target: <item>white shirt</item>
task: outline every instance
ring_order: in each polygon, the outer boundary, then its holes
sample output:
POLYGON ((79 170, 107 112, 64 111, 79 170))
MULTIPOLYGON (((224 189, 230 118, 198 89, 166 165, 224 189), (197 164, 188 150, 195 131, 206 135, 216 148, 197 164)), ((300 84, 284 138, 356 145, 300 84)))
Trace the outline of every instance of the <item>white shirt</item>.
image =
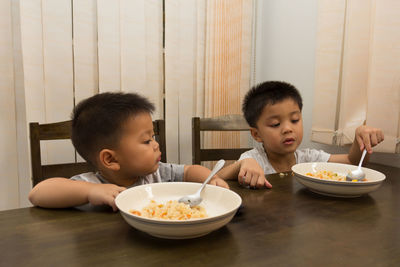
MULTIPOLYGON (((150 174, 146 176, 140 177, 134 184, 128 187, 132 187, 145 184, 167 182, 171 182, 176 181, 180 182, 183 181, 184 169, 184 165, 165 163, 160 162, 159 167, 155 173, 150 174)), ((100 173, 89 172, 87 173, 80 174, 72 177, 69 179, 83 181, 94 183, 110 183, 103 177, 102 177, 100 173)))
MULTIPOLYGON (((277 173, 269 161, 266 153, 261 143, 257 143, 256 147, 253 149, 245 152, 240 155, 239 161, 246 158, 252 158, 256 160, 259 165, 263 168, 265 175, 275 173, 277 173)), ((297 163, 312 162, 326 162, 330 159, 330 154, 323 151, 324 150, 308 149, 301 149, 295 151, 296 165, 297 163)))

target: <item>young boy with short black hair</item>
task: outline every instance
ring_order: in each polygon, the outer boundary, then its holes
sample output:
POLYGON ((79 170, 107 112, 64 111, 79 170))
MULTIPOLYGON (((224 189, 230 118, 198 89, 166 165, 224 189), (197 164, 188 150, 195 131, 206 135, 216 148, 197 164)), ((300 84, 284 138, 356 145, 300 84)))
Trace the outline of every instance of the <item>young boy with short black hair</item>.
MULTIPOLYGON (((154 138, 153 125, 151 115, 155 107, 145 98, 133 93, 101 93, 93 96, 81 102, 74 108, 72 116, 72 143, 80 155, 97 169, 96 173, 90 172, 74 176, 70 179, 62 178, 55 178, 47 179, 36 185, 29 194, 29 199, 34 205, 49 208, 61 208, 81 206, 91 209, 99 205, 109 205, 116 211, 115 197, 128 187, 144 184, 160 182, 180 181, 203 182, 212 171, 202 166, 170 164, 160 162, 161 156, 159 145, 154 138)), ((216 175, 209 183, 227 188, 227 183, 216 175)))
POLYGON ((251 136, 258 142, 257 147, 242 154, 237 162, 222 169, 218 174, 221 178, 228 179, 237 177, 240 183, 254 187, 271 187, 270 183, 265 179, 265 174, 289 171, 294 164, 305 162, 333 162, 349 164, 358 164, 364 147, 370 155, 373 147, 384 140, 382 130, 363 125, 358 127, 355 132, 355 139, 348 154, 329 154, 321 150, 311 149, 297 149, 301 143, 303 136, 302 107, 302 99, 300 93, 293 85, 278 81, 268 81, 254 87, 246 94, 242 108, 244 116, 250 127, 251 136))

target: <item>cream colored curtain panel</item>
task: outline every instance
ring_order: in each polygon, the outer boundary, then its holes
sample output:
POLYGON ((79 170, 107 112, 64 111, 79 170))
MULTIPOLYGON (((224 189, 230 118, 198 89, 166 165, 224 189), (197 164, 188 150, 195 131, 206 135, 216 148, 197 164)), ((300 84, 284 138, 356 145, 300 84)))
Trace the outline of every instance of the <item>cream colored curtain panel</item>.
MULTIPOLYGON (((165 74, 167 143, 168 159, 175 162, 190 163, 192 159, 191 136, 191 117, 195 116, 206 117, 213 117, 228 114, 241 114, 241 101, 250 84, 250 69, 253 10, 253 0, 167 0, 165 4, 166 23, 165 28, 165 74)), ((227 133, 223 134, 217 133, 207 138, 207 146, 220 147, 238 147, 243 143, 246 147, 248 142, 247 136, 241 137, 237 134, 227 133)))
POLYGON ((386 152, 400 152, 399 138, 400 124, 400 0, 320 0, 318 4, 318 21, 315 82, 315 92, 313 116, 312 137, 313 141, 329 144, 343 145, 352 143, 354 139, 354 132, 357 126, 361 125, 365 122, 369 125, 383 129, 386 140, 376 147, 375 151, 386 152))
MULTIPOLYGON (((31 188, 28 131, 28 123, 35 121, 42 123, 68 120, 74 105, 81 100, 99 92, 110 91, 135 91, 147 96, 156 106, 155 119, 163 118, 163 49, 162 45, 163 27, 162 1, 158 0, 24 0, 0 0, 0 67, 1 105, 2 109, 0 121, 3 130, 0 134, 1 146, 0 157, 6 159, 0 161, 1 169, 5 171, 0 182, 0 209, 24 206, 28 205, 27 195, 31 188)), ((42 163, 61 163, 75 160, 76 154, 69 140, 42 144, 42 163)))
MULTIPOLYGON (((157 106, 153 119, 166 118, 168 162, 191 163, 191 116, 216 116, 231 113, 240 113, 241 97, 248 88, 250 65, 252 7, 254 0, 166 0, 164 14, 162 0, 0 0, 0 48, 1 114, 0 123, 2 127, 0 162, 3 172, 0 184, 0 209, 28 206, 27 194, 31 188, 28 131, 28 123, 34 121, 42 123, 68 120, 74 105, 81 100, 99 92, 110 91, 136 91, 146 96, 157 106), (165 30, 165 55, 163 49, 163 30, 165 30), (163 24, 163 15, 165 15, 165 28, 163 24)), ((56 143, 43 144, 43 163, 60 163, 73 161, 77 156, 69 140, 56 143)))
MULTIPOLYGON (((252 34, 253 6, 253 1, 249 0, 232 0, 230 1, 208 1, 207 8, 207 37, 208 39, 206 47, 205 89, 204 114, 205 117, 213 117, 231 114, 241 114, 241 104, 245 93, 249 90, 250 84, 250 68, 252 34)), ((222 148, 237 147, 248 147, 248 139, 246 133, 242 134, 231 132, 212 132, 205 140, 205 147, 218 147, 222 148)))

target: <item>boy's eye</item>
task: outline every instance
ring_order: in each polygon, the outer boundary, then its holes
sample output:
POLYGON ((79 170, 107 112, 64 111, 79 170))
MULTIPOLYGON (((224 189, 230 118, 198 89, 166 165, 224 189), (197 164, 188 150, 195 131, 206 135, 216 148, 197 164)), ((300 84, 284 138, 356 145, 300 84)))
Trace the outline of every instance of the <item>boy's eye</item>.
POLYGON ((274 123, 276 124, 271 124, 270 127, 276 128, 277 127, 281 124, 279 123, 274 123))
POLYGON ((150 144, 154 139, 155 141, 155 135, 152 135, 151 139, 145 140, 144 143, 146 144, 150 144))
POLYGON ((292 120, 292 123, 296 123, 299 122, 299 119, 295 119, 297 120, 292 120))

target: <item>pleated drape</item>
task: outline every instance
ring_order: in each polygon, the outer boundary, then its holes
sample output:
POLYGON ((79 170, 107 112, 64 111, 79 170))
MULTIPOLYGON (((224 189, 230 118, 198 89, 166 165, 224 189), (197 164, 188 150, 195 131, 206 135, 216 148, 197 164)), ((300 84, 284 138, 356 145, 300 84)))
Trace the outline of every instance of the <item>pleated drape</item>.
POLYGON ((355 129, 364 123, 371 126, 381 128, 385 135, 385 141, 376 147, 374 151, 387 152, 400 152, 399 140, 400 98, 400 2, 395 0, 370 1, 358 0, 324 0, 318 2, 318 23, 315 78, 315 95, 313 115, 312 140, 327 144, 345 145, 353 142, 355 129))

